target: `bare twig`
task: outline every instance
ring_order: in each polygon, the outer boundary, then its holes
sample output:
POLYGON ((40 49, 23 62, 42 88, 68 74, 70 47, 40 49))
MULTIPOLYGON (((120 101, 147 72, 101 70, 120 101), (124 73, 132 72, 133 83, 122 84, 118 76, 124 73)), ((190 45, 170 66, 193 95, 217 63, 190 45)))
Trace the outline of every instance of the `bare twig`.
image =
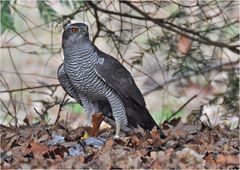
POLYGON ((7 90, 0 91, 0 93, 9 93, 21 91, 31 90, 35 89, 44 88, 53 87, 57 87, 61 85, 59 84, 50 84, 52 85, 47 85, 37 86, 31 87, 21 88, 17 89, 7 90))
POLYGON ((56 118, 54 125, 57 124, 57 122, 59 121, 60 118, 60 113, 61 113, 63 105, 64 106, 66 103, 68 103, 69 99, 66 99, 67 94, 64 95, 63 99, 62 99, 62 102, 59 104, 59 110, 58 110, 57 118, 56 118), (66 100, 65 99, 66 99, 66 100))
POLYGON ((18 122, 16 115, 12 114, 12 113, 6 105, 2 100, 0 100, 2 104, 6 110, 8 115, 9 115, 13 118, 15 122, 15 126, 17 126, 18 122))
POLYGON ((178 113, 188 104, 199 95, 195 95, 192 97, 186 102, 175 112, 165 121, 171 120, 170 119, 177 115, 177 113, 178 113))
MULTIPOLYGON (((224 63, 210 67, 204 68, 204 69, 193 72, 183 75, 180 77, 174 78, 170 80, 165 81, 163 84, 161 84, 154 88, 148 91, 143 93, 143 95, 147 95, 152 92, 156 90, 160 90, 162 88, 167 84, 175 82, 185 78, 190 78, 188 77, 194 76, 205 73, 209 72, 213 70, 221 70, 225 68, 223 67, 233 66, 239 64, 239 60, 235 61, 226 63, 224 63)), ((227 68, 229 71, 229 69, 231 70, 235 68, 233 67, 231 68, 227 68)))
POLYGON ((144 17, 134 16, 136 15, 131 15, 124 13, 115 12, 100 8, 90 1, 86 2, 93 8, 102 12, 109 14, 121 16, 135 19, 142 20, 147 20, 151 21, 156 24, 166 29, 174 32, 180 35, 182 35, 191 39, 195 41, 197 41, 204 44, 210 45, 227 48, 232 51, 236 53, 239 53, 240 51, 237 47, 239 47, 239 45, 228 45, 228 44, 216 41, 213 41, 208 38, 203 36, 198 33, 188 29, 174 24, 169 22, 166 20, 158 18, 153 18, 151 17, 146 13, 142 11, 130 2, 128 1, 121 1, 119 2, 127 4, 131 9, 133 9, 143 16, 144 17), (197 36, 199 38, 194 38, 197 36))

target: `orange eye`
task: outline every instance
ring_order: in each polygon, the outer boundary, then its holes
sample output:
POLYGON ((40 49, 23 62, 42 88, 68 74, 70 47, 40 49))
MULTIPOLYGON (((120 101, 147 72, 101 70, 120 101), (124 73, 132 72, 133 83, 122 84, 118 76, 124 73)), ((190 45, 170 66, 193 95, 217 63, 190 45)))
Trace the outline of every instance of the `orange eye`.
POLYGON ((74 33, 76 33, 80 30, 76 27, 74 27, 70 30, 74 33))

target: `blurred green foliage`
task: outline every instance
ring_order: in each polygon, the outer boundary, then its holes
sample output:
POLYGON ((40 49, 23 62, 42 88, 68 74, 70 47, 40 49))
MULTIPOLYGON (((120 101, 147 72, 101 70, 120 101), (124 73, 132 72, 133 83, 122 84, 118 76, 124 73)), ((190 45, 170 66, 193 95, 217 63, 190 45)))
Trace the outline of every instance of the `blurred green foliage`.
POLYGON ((224 99, 225 102, 228 110, 229 111, 233 113, 238 113, 239 111, 239 78, 236 72, 233 71, 228 74, 229 78, 228 76, 229 81, 229 85, 228 89, 225 94, 224 99))
POLYGON ((163 122, 167 120, 167 121, 171 121, 172 119, 182 117, 180 116, 184 115, 184 112, 181 111, 176 114, 176 115, 172 117, 173 113, 173 112, 169 106, 165 106, 162 110, 158 111, 152 113, 152 115, 154 119, 158 124, 162 124, 163 122))
POLYGON ((74 8, 78 8, 79 6, 80 4, 80 6, 83 5, 84 5, 84 0, 73 0, 75 1, 69 0, 60 0, 59 2, 63 5, 69 7, 71 7, 71 4, 74 8))
POLYGON ((1 34, 3 33, 7 30, 17 31, 15 29, 14 23, 14 20, 10 10, 10 1, 1 1, 1 34))
POLYGON ((80 115, 84 113, 84 109, 83 108, 80 104, 76 103, 70 103, 68 104, 64 107, 70 111, 70 112, 75 113, 80 115))
MULTIPOLYGON (((5 121, 9 123, 14 122, 14 118, 8 114, 0 114, 0 119, 5 121)), ((2 122, 1 121, 1 123, 2 123, 2 122)))
MULTIPOLYGON (((12 1, 8 0, 4 0, 6 1, 1 1, 1 34, 2 34, 7 30, 12 31, 16 31, 15 25, 14 22, 14 17, 11 12, 11 8, 15 8, 11 4, 12 1)), ((60 17, 61 17, 53 8, 51 5, 52 4, 47 3, 50 1, 37 0, 39 1, 36 1, 37 7, 38 10, 41 18, 44 22, 46 24, 51 22, 60 17)), ((84 5, 84 1, 82 0, 75 1, 65 0, 60 0, 59 2, 64 6, 71 8, 71 7, 75 9, 80 7, 80 6, 84 5)), ((12 2, 15 3, 16 3, 16 1, 12 2)))
POLYGON ((55 10, 44 1, 37 1, 37 5, 41 18, 45 21, 43 22, 47 23, 51 21, 57 17, 57 14, 55 10))

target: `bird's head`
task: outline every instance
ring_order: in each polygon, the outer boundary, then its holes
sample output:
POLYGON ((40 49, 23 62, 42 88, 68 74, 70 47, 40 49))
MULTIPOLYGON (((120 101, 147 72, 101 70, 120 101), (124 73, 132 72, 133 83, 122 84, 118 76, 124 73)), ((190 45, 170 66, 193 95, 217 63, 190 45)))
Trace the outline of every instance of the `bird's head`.
POLYGON ((62 43, 63 47, 67 48, 73 46, 75 46, 77 44, 82 44, 80 43, 84 40, 88 40, 89 38, 88 26, 86 24, 82 23, 71 23, 73 24, 69 24, 64 27, 64 31, 62 37, 62 43))

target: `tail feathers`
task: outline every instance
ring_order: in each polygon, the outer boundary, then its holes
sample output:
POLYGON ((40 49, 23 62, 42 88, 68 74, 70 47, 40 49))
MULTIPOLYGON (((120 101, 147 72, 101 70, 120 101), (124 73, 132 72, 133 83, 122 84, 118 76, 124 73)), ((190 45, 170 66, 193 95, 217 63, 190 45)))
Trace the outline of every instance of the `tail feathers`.
POLYGON ((164 139, 166 138, 166 136, 159 126, 157 126, 157 129, 159 133, 161 138, 164 139))
POLYGON ((136 127, 139 125, 143 128, 147 130, 152 130, 153 127, 156 126, 161 138, 166 138, 165 134, 163 132, 160 128, 156 123, 154 120, 146 107, 139 104, 133 99, 128 99, 126 103, 125 101, 127 115, 128 119, 128 123, 129 127, 134 126, 132 127, 136 127))

